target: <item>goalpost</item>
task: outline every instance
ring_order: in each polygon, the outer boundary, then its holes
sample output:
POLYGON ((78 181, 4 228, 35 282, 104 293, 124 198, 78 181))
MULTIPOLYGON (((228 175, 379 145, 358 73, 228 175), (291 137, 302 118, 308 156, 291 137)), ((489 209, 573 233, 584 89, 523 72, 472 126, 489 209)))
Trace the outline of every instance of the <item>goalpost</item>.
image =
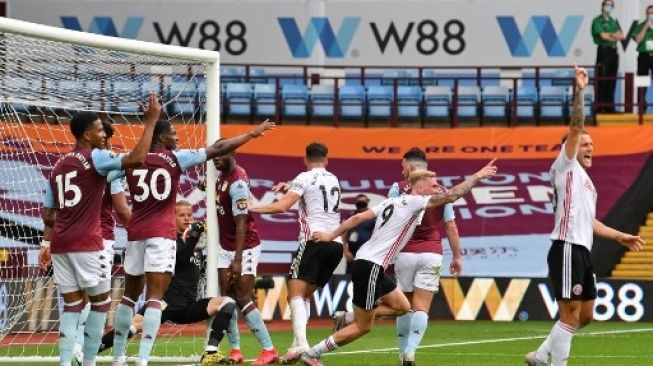
MULTIPOLYGON (((73 149, 74 139, 69 131, 68 121, 77 111, 88 110, 98 112, 104 120, 112 121, 116 131, 111 141, 115 152, 133 148, 142 130, 142 115, 139 106, 151 91, 159 94, 164 104, 162 118, 172 120, 178 131, 180 148, 199 148, 220 138, 219 52, 172 46, 85 33, 0 17, 0 362, 45 362, 58 360, 56 342, 61 303, 50 273, 39 270, 37 260, 43 227, 40 217, 41 202, 47 179, 53 166, 61 155, 73 149)), ((206 197, 215 197, 216 170, 211 164, 185 172, 180 182, 180 197, 196 205, 196 219, 207 220, 207 249, 206 296, 217 296, 217 257, 218 233, 215 200, 207 199, 196 188, 198 182, 206 177, 206 197)), ((164 356, 151 358, 153 362, 166 361, 179 362, 196 360, 202 350, 205 331, 195 332, 192 345, 185 345, 164 334, 158 338, 153 354, 164 356)), ((121 274, 112 279, 112 311, 108 317, 108 326, 113 324, 113 311, 121 295, 121 274)), ((116 246, 123 249, 126 238, 123 229, 116 229, 116 246)), ((184 326, 161 328, 172 334, 188 334, 184 326)))

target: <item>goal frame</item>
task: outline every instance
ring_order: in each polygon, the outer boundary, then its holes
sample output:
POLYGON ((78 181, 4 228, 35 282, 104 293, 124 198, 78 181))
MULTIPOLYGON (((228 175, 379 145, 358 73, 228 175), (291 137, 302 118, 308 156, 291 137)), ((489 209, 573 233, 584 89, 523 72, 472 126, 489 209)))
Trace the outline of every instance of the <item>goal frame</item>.
MULTIPOLYGON (((220 138, 220 57, 219 52, 115 37, 77 31, 8 18, 0 16, 0 32, 11 33, 34 38, 64 43, 80 45, 115 51, 120 51, 159 57, 169 57, 182 60, 200 62, 205 65, 206 93, 206 128, 207 146, 220 138)), ((206 162, 206 222, 207 249, 206 296, 213 297, 218 295, 217 261, 219 241, 216 201, 210 198, 216 195, 217 172, 211 161, 206 162)), ((15 357, 0 357, 0 363, 20 361, 25 362, 48 362, 57 361, 59 357, 47 356, 17 356, 15 357)), ((151 357, 152 362, 181 362, 188 361, 187 357, 151 357)), ((106 357, 98 357, 98 361, 105 361, 110 359, 106 357)))

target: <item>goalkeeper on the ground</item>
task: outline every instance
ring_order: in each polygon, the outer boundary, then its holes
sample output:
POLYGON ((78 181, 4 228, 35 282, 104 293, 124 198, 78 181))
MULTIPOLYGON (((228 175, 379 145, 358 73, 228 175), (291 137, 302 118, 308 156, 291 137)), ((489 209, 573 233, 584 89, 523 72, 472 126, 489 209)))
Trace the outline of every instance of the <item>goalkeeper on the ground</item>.
MULTIPOLYGON (((197 298, 198 289, 203 261, 200 244, 205 239, 201 238, 204 231, 203 224, 196 222, 192 224, 192 205, 186 201, 177 201, 175 209, 177 236, 176 245, 177 254, 174 274, 169 287, 163 298, 161 323, 168 321, 177 324, 191 324, 214 317, 202 361, 202 365, 214 365, 220 362, 228 362, 228 358, 218 352, 218 345, 226 331, 236 306, 234 300, 229 297, 197 298)), ((134 318, 127 337, 131 337, 142 330, 144 306, 134 318)), ((114 329, 103 335, 99 353, 112 347, 114 338, 114 329)))

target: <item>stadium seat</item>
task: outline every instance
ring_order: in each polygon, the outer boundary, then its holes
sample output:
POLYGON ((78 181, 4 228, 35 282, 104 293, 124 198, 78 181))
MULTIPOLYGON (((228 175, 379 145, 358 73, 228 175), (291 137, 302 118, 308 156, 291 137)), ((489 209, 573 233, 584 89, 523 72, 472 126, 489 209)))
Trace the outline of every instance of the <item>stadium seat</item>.
POLYGON ((261 68, 251 68, 250 71, 250 77, 249 82, 255 84, 261 83, 264 84, 268 83, 268 78, 267 78, 265 73, 265 69, 261 68))
POLYGON ((451 91, 449 87, 443 86, 428 86, 425 90, 424 94, 425 116, 433 118, 450 118, 451 95, 451 91))
POLYGON ((520 86, 517 90, 516 112, 517 118, 527 119, 531 119, 535 117, 535 109, 538 101, 537 92, 536 88, 532 86, 520 86))
POLYGON ((282 111, 285 116, 307 116, 307 106, 308 96, 307 87, 304 85, 299 85, 287 84, 281 89, 282 107, 282 111))
POLYGON ((331 85, 313 85, 310 91, 311 107, 311 112, 313 116, 322 117, 332 117, 334 114, 334 101, 335 103, 334 87, 331 85))
POLYGON ((168 111, 172 116, 192 116, 196 110, 196 105, 195 105, 197 90, 195 84, 184 79, 177 79, 176 81, 172 81, 168 89, 168 97, 171 102, 168 111))
POLYGON ((254 96, 255 114, 258 116, 271 116, 276 114, 276 86, 273 84, 254 84, 254 96))
POLYGON ((540 101, 540 117, 550 119, 560 119, 564 118, 564 109, 566 102, 566 88, 559 86, 545 86, 541 88, 539 95, 540 101))
POLYGON ((106 101, 106 95, 102 95, 101 90, 101 82, 94 80, 89 80, 85 82, 86 88, 89 94, 95 96, 87 100, 88 108, 96 111, 104 109, 104 105, 106 101))
POLYGON ((551 80, 551 86, 561 86, 568 87, 573 85, 573 81, 575 77, 575 73, 574 69, 556 69, 553 74, 553 78, 551 80))
POLYGON ((240 83, 242 79, 242 72, 238 69, 236 68, 226 67, 220 69, 220 79, 221 83, 227 84, 230 83, 240 83))
POLYGON ((229 115, 250 116, 252 109, 252 86, 248 83, 230 83, 232 84, 227 84, 225 92, 225 101, 227 105, 229 115))
POLYGON ((480 89, 476 86, 458 86, 458 102, 457 113, 459 117, 466 118, 472 118, 478 116, 478 104, 480 101, 480 89))
POLYGON ((390 117, 392 113, 393 91, 393 86, 370 86, 367 91, 368 109, 368 115, 371 117, 390 117))
POLYGON ((427 86, 433 86, 437 85, 437 78, 436 80, 437 75, 435 71, 433 70, 424 70, 422 76, 423 76, 422 85, 426 87, 427 86))
POLYGON ((366 99, 365 98, 365 90, 363 86, 359 85, 346 85, 341 87, 339 91, 340 115, 344 117, 363 117, 363 112, 366 99))
POLYGON ((397 111, 399 117, 406 117, 415 118, 421 116, 422 96, 422 89, 418 86, 399 86, 397 90, 397 99, 398 107, 397 111))
POLYGON ((488 86, 483 89, 482 94, 483 116, 493 118, 505 118, 507 115, 507 104, 509 100, 509 89, 503 86, 488 86))
POLYGON ((113 98, 112 103, 114 109, 122 113, 136 113, 140 111, 139 101, 142 94, 139 83, 131 81, 117 81, 112 84, 113 90, 113 98))
MULTIPOLYGON (((25 78, 15 77, 10 78, 3 78, 2 83, 7 85, 7 90, 31 90, 35 91, 33 95, 29 95, 24 97, 31 98, 38 98, 41 93, 35 90, 40 90, 40 86, 35 86, 31 80, 25 78)), ((9 104, 13 110, 19 113, 25 113, 29 111, 30 105, 23 103, 10 102, 9 104)), ((2 95, 3 100, 10 100, 16 96, 10 95, 2 95)))
POLYGON ((387 85, 391 86, 394 85, 394 80, 397 79, 397 85, 408 85, 409 81, 407 78, 409 76, 406 71, 402 70, 386 70, 383 72, 382 85, 387 85))

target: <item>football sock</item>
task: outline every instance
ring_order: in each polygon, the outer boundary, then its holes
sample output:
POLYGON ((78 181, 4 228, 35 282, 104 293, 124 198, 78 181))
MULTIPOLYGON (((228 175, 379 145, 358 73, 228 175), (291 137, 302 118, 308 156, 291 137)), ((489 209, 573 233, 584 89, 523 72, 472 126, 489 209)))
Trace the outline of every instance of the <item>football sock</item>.
POLYGON ((116 307, 114 324, 115 328, 114 332, 113 351, 114 360, 122 359, 125 354, 125 350, 128 334, 134 315, 134 310, 135 302, 127 297, 123 296, 121 301, 117 308, 116 307))
POLYGON ((95 364, 95 361, 105 326, 107 313, 110 309, 111 303, 111 299, 110 297, 102 301, 91 303, 87 319, 85 323, 84 332, 85 339, 83 345, 84 358, 83 363, 84 365, 91 364, 95 364))
POLYGON ((551 334, 552 356, 552 366, 566 366, 570 351, 571 345, 571 341, 575 331, 575 328, 559 321, 554 326, 551 334))
POLYGON ((82 301, 81 299, 72 303, 64 303, 64 310, 60 318, 59 333, 59 344, 60 366, 68 366, 71 364, 73 353, 73 349, 75 342, 75 338, 80 315, 83 307, 82 301))
POLYGON ((227 331, 227 335, 231 349, 240 349, 240 339, 238 325, 238 313, 237 309, 234 309, 227 331))
POLYGON ((422 339, 427 328, 428 324, 428 314, 423 311, 417 311, 413 313, 412 319, 410 325, 410 330, 408 334, 408 338, 406 346, 404 353, 414 354, 422 339))
POLYGON ((338 348, 338 346, 335 341, 332 335, 325 339, 320 342, 311 348, 307 353, 310 357, 319 358, 323 354, 334 350, 338 348))
POLYGON ((305 302, 303 297, 295 297, 290 300, 290 304, 292 324, 296 347, 309 348, 308 342, 306 336, 307 317, 306 310, 305 302))
POLYGON ((139 360, 140 362, 148 360, 155 341, 161 322, 161 316, 162 312, 161 307, 161 301, 156 299, 148 299, 146 306, 146 310, 143 319, 143 332, 140 343, 139 350, 139 360))
POLYGON ((230 324, 232 316, 236 309, 236 304, 231 298, 225 297, 220 307, 211 324, 211 328, 206 350, 209 351, 217 351, 218 346, 230 324))
POLYGON ((246 322, 252 332, 258 340, 264 350, 268 350, 273 348, 273 344, 271 340, 267 329, 264 323, 261 315, 255 304, 251 301, 243 307, 241 311, 245 317, 246 322))
POLYGON ((397 317, 396 324, 398 342, 399 352, 400 357, 406 352, 406 348, 408 340, 413 313, 412 312, 408 312, 401 316, 397 317))

